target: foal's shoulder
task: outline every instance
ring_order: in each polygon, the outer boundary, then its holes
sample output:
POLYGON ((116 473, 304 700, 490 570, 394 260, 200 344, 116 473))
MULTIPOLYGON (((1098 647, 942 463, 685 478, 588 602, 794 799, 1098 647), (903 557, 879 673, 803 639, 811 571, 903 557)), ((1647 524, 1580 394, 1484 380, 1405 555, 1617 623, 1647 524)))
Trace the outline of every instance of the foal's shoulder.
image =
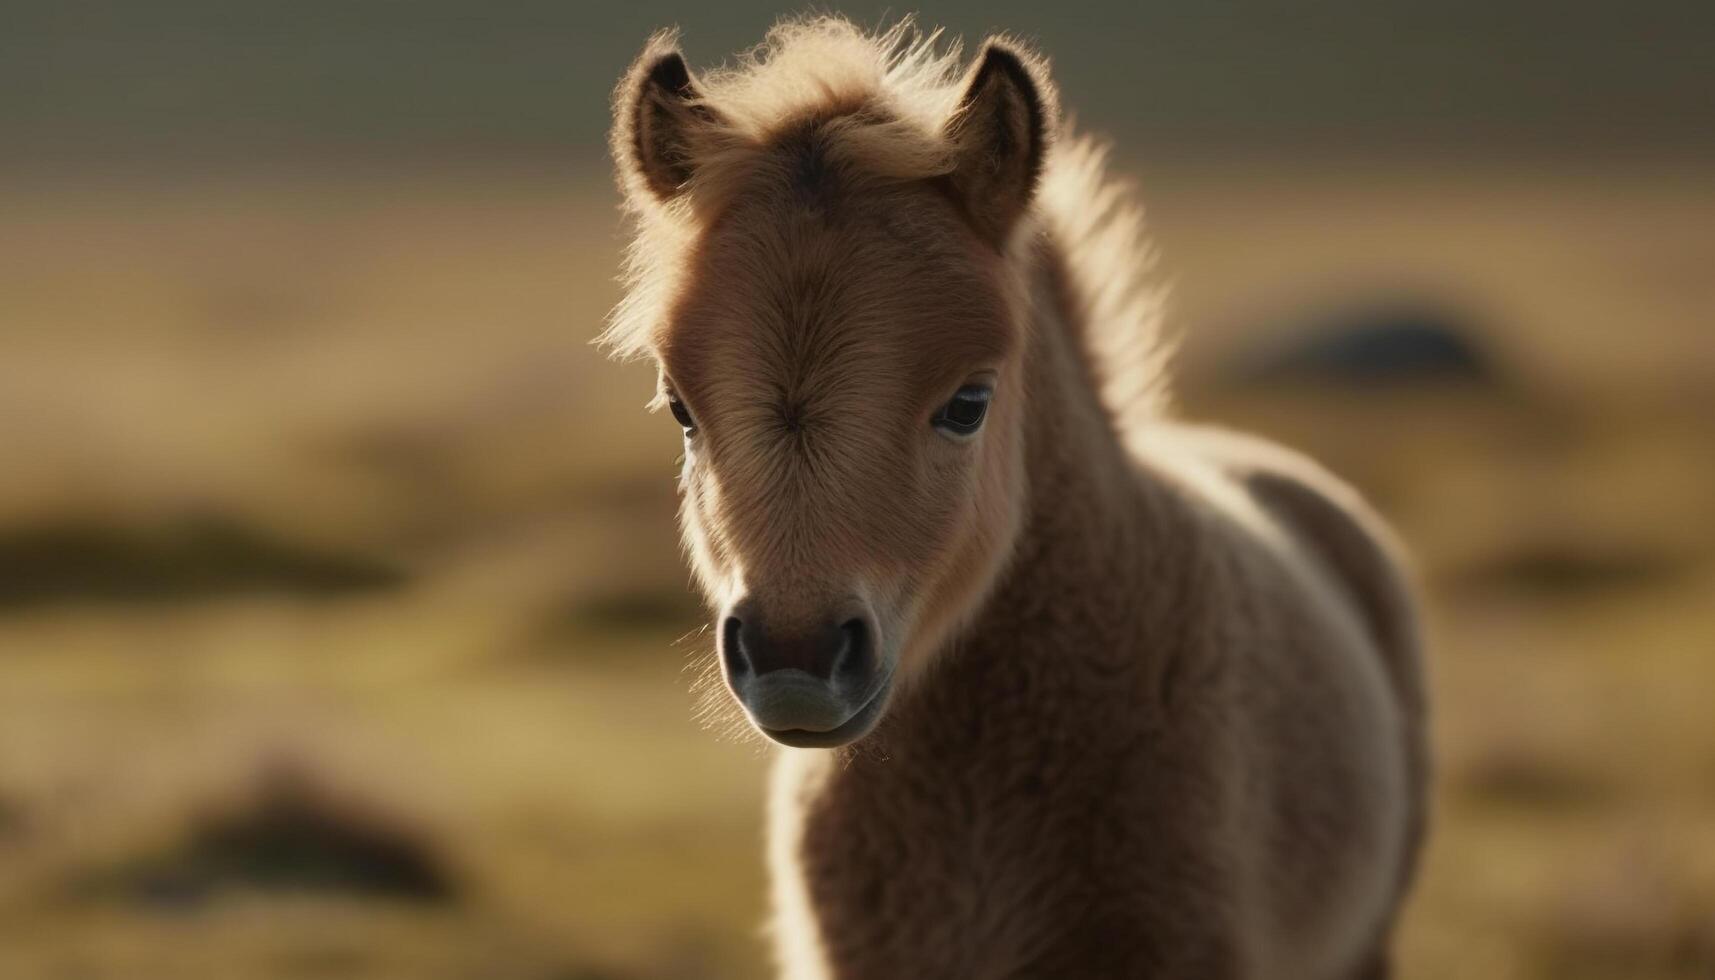
POLYGON ((1404 551, 1386 524, 1354 488, 1303 454, 1260 437, 1214 427, 1173 424, 1146 435, 1135 448, 1152 459, 1168 459, 1171 469, 1202 474, 1196 482, 1225 513, 1238 515, 1241 523, 1264 529, 1313 561, 1356 603, 1382 646, 1401 651, 1411 650, 1416 644, 1416 625, 1410 596, 1404 551))
POLYGON ((1142 437, 1135 448, 1153 460, 1169 459, 1169 467, 1181 471, 1202 470, 1206 487, 1211 478, 1241 494, 1249 502, 1298 537, 1334 543, 1353 537, 1365 539, 1397 560, 1398 547, 1386 525, 1356 490, 1306 455, 1261 437, 1213 426, 1166 424, 1142 437))

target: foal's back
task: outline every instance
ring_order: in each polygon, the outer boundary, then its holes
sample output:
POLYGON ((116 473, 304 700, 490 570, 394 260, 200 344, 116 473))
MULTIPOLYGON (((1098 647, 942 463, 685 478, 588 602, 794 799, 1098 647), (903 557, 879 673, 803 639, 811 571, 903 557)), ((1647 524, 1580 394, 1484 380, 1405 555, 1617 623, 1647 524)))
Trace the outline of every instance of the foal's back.
POLYGON ((1256 939, 1273 963, 1302 963, 1303 976, 1328 976, 1342 950, 1373 948, 1380 977, 1385 933, 1409 885, 1424 830, 1427 757, 1418 626, 1401 558, 1384 525, 1352 489, 1301 455, 1260 439, 1213 429, 1163 424, 1133 443, 1146 468, 1181 487, 1206 515, 1204 543, 1225 554, 1226 591, 1235 600, 1224 612, 1232 661, 1221 685, 1236 707, 1222 716, 1242 728, 1235 740, 1252 784, 1238 818, 1261 873, 1250 884, 1256 939))

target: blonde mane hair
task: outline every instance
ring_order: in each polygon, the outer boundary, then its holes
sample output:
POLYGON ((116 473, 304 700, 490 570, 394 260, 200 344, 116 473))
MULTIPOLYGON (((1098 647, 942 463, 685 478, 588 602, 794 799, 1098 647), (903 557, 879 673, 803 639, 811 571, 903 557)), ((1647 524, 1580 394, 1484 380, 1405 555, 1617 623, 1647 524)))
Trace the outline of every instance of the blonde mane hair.
MULTIPOLYGON (((643 191, 633 168, 618 168, 635 235, 623 268, 626 294, 598 341, 618 358, 645 354, 657 337, 683 272, 678 259, 695 235, 698 217, 718 214, 746 174, 761 166, 775 136, 796 125, 819 119, 828 149, 856 171, 882 180, 907 181, 940 178, 953 170, 954 147, 948 128, 964 89, 962 45, 936 31, 923 33, 909 17, 883 30, 868 33, 842 17, 816 16, 777 23, 762 43, 726 65, 698 76, 699 105, 716 124, 707 128, 696 149, 698 167, 684 194, 667 201, 643 191)), ((1069 121, 1058 125, 1055 93, 1045 86, 1041 93, 1053 135, 1033 208, 1035 220, 1022 222, 1018 241, 1045 236, 1064 285, 1068 314, 1101 384, 1102 400, 1122 432, 1160 414, 1167 402, 1166 366, 1172 350, 1160 330, 1163 294, 1147 277, 1154 260, 1145 236, 1142 211, 1128 185, 1107 175, 1107 145, 1076 133, 1069 121)), ((650 63, 653 53, 677 50, 676 30, 654 35, 638 64, 650 63)), ((614 155, 622 160, 636 133, 623 121, 613 133, 614 155)), ((615 99, 624 102, 639 84, 635 76, 622 81, 615 99)), ((1042 58, 1029 53, 1039 79, 1048 77, 1042 58)))

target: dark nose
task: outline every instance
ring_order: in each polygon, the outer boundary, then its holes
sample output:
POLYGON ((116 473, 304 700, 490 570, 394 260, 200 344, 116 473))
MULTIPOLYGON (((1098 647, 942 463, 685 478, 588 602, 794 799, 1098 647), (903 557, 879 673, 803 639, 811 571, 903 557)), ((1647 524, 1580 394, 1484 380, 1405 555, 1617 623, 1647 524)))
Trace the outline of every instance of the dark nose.
POLYGON ((870 628, 860 616, 806 628, 788 629, 767 627, 755 608, 741 604, 725 619, 721 640, 722 654, 730 678, 759 677, 781 670, 795 669, 831 685, 860 684, 867 680, 873 667, 873 645, 870 628))
POLYGON ((837 606, 838 614, 819 617, 769 615, 754 596, 735 604, 722 621, 718 643, 728 686, 757 728, 776 741, 799 747, 831 747, 846 744, 867 733, 884 710, 892 676, 874 620, 855 602, 837 606))

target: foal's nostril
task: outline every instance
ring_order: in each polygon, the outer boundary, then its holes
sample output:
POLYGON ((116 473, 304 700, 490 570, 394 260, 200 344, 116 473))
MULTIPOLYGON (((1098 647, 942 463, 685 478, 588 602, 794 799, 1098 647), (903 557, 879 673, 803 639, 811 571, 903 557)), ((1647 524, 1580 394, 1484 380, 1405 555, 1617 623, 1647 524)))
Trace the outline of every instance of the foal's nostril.
POLYGON ((749 672, 751 668, 749 658, 745 650, 742 637, 744 624, 736 617, 730 616, 724 620, 720 645, 722 657, 729 675, 736 677, 749 672))
POLYGON ((829 621, 812 628, 766 629, 757 610, 742 603, 721 621, 718 647, 728 679, 735 684, 753 682, 777 671, 791 670, 843 688, 857 688, 867 684, 875 665, 874 641, 871 628, 865 618, 852 618, 838 625, 829 621))
POLYGON ((837 679, 851 679, 860 680, 868 675, 871 664, 871 645, 869 641, 869 631, 863 620, 854 618, 842 624, 840 628, 842 642, 832 664, 831 677, 837 679))

